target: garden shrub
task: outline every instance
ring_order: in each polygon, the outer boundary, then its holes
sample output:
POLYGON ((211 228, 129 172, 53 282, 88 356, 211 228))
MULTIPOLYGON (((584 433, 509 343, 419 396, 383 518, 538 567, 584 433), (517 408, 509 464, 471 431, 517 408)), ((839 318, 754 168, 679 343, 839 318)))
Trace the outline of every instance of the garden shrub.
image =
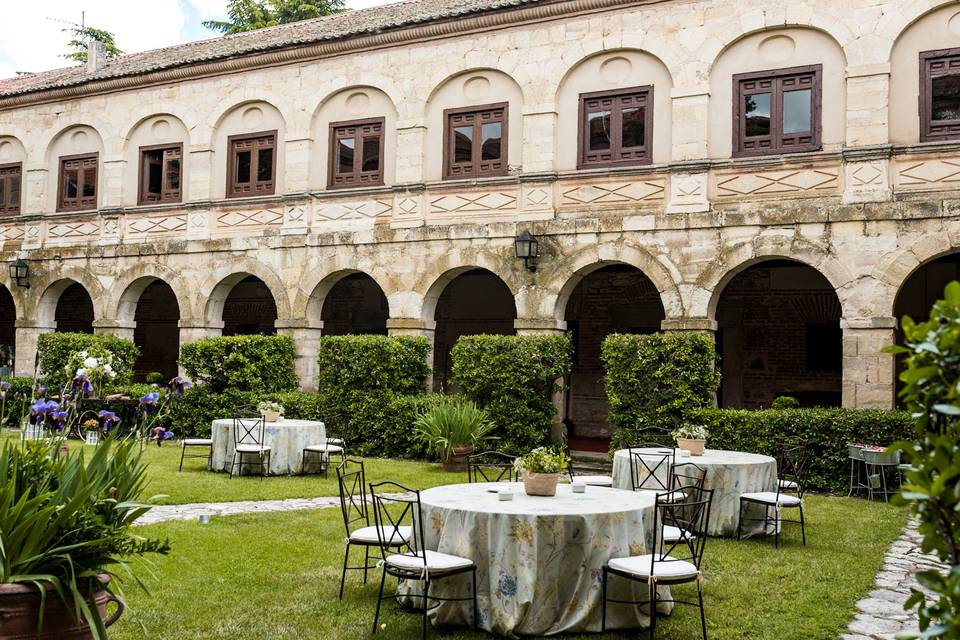
POLYGON ((630 432, 639 431, 646 427, 671 430, 680 425, 688 411, 713 406, 715 393, 720 384, 720 373, 715 369, 716 356, 713 336, 701 333, 655 333, 646 335, 624 334, 611 334, 603 340, 601 357, 606 371, 605 385, 610 407, 608 422, 630 432))
POLYGON ((184 395, 173 403, 170 410, 170 421, 172 429, 178 436, 182 435, 192 437, 210 437, 211 423, 214 419, 233 417, 239 408, 248 405, 255 405, 263 396, 253 391, 228 390, 223 392, 217 392, 208 387, 200 386, 192 386, 185 391, 184 395))
POLYGON ((193 383, 205 385, 215 392, 222 392, 226 390, 268 393, 297 389, 299 383, 294 368, 294 342, 289 336, 266 335, 243 335, 209 338, 181 346, 180 363, 193 383))
POLYGON ((116 336, 95 334, 54 332, 41 334, 38 339, 37 349, 39 356, 38 368, 46 384, 53 389, 59 389, 69 384, 74 379, 75 367, 67 365, 79 351, 86 351, 93 355, 109 353, 112 359, 111 365, 115 374, 110 384, 120 385, 128 383, 132 379, 133 369, 139 350, 133 342, 116 336))
POLYGON ((33 395, 33 388, 34 382, 32 378, 24 377, 9 377, 2 380, 11 386, 5 391, 0 399, 0 427, 4 426, 19 427, 23 420, 28 416, 33 395))
POLYGON ((918 583, 933 593, 931 598, 915 588, 904 606, 908 610, 919 605, 919 627, 923 638, 960 638, 960 444, 960 310, 960 283, 953 281, 945 287, 944 299, 935 302, 928 322, 916 323, 906 316, 901 323, 905 338, 905 347, 892 347, 887 351, 905 355, 906 368, 899 377, 905 384, 900 394, 907 408, 916 418, 914 430, 900 446, 907 464, 911 465, 898 498, 910 505, 919 522, 918 530, 922 537, 922 551, 936 555, 951 568, 946 574, 930 569, 917 573, 918 583))
POLYGON ((451 351, 452 363, 452 383, 462 389, 464 394, 486 410, 496 426, 491 435, 496 438, 490 446, 505 453, 522 454, 548 441, 556 412, 551 396, 558 390, 556 381, 570 372, 572 345, 569 334, 515 336, 487 335, 461 336, 451 351))
POLYGON ((431 346, 426 338, 407 336, 345 335, 321 337, 318 358, 318 388, 321 393, 353 391, 390 391, 406 395, 418 395, 424 393, 429 372, 427 361, 431 346))
POLYGON ((771 409, 791 409, 800 407, 800 402, 795 397, 789 396, 778 396, 773 401, 770 406, 771 409))

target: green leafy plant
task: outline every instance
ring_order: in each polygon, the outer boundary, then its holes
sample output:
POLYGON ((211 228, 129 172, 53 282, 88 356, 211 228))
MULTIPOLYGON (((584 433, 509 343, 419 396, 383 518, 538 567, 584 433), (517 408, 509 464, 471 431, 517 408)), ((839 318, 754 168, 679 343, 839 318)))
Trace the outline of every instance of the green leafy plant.
POLYGON ((109 380, 109 385, 127 385, 132 378, 134 364, 139 353, 138 348, 132 341, 109 335, 98 335, 79 333, 53 333, 40 334, 37 349, 39 354, 38 369, 46 385, 53 389, 60 389, 69 385, 76 375, 76 371, 84 358, 78 357, 81 351, 101 357, 109 353, 111 370, 113 375, 109 380))
POLYGON ((523 472, 540 474, 547 473, 561 473, 567 469, 570 460, 563 451, 545 447, 538 447, 527 453, 518 457, 514 461, 514 469, 518 472, 523 472))
POLYGON ((147 373, 145 377, 145 382, 148 384, 161 384, 167 381, 167 377, 163 373, 155 371, 147 373))
POLYGON ((906 316, 901 321, 905 345, 889 347, 888 352, 903 355, 906 367, 899 377, 905 383, 899 395, 915 419, 915 432, 911 441, 897 444, 910 468, 905 474, 906 482, 897 497, 909 505, 918 519, 923 551, 935 554, 952 567, 946 576, 932 569, 917 574, 919 583, 934 593, 932 599, 915 589, 904 608, 918 607, 920 638, 960 638, 960 306, 960 283, 954 281, 946 286, 943 299, 935 302, 928 322, 916 323, 906 316))
POLYGON ((283 414, 284 408, 280 403, 273 401, 265 400, 261 401, 257 404, 257 410, 261 413, 273 412, 283 414))
POLYGON ((496 426, 494 434, 498 439, 498 449, 506 453, 521 453, 548 442, 557 412, 552 397, 560 388, 556 382, 570 372, 572 345, 569 335, 563 334, 519 336, 477 335, 460 337, 452 350, 452 382, 460 388, 466 396, 485 409, 496 426))
POLYGON ((415 433, 431 450, 435 450, 443 461, 447 461, 455 450, 478 445, 490 439, 490 433, 494 427, 486 412, 478 407, 474 402, 459 396, 439 396, 420 414, 415 423, 415 433))
POLYGON ((707 427, 701 424, 684 423, 672 432, 671 436, 676 439, 705 440, 708 438, 709 433, 707 427))
POLYGON ((631 430, 641 430, 645 427, 669 428, 679 426, 691 410, 713 406, 721 375, 716 369, 716 355, 713 337, 700 333, 656 333, 647 335, 613 334, 606 337, 602 346, 602 358, 606 372, 605 385, 610 404, 609 421, 619 427, 631 430))
POLYGON ((769 407, 773 409, 791 409, 800 407, 800 402, 795 398, 791 396, 778 396, 773 401, 769 407))
POLYGON ((268 393, 296 389, 299 384, 294 368, 294 345, 290 336, 268 335, 244 335, 203 339, 199 341, 181 346, 180 362, 193 382, 204 385, 216 392, 222 392, 228 389, 239 391, 253 391, 268 393))
MULTIPOLYGON (((70 607, 77 621, 86 621, 97 640, 106 639, 106 632, 96 608, 90 604, 93 592, 101 587, 96 577, 103 573, 114 575, 114 568, 130 573, 127 562, 131 558, 152 553, 168 553, 169 545, 166 541, 146 539, 133 533, 130 525, 150 508, 140 500, 146 481, 146 466, 141 460, 133 441, 101 444, 87 461, 82 450, 65 454, 59 454, 59 443, 26 442, 20 445, 6 441, 0 453, 0 582, 32 585, 41 591, 43 607, 50 596, 60 597, 70 607)), ((120 590, 119 580, 111 583, 111 589, 120 590)))

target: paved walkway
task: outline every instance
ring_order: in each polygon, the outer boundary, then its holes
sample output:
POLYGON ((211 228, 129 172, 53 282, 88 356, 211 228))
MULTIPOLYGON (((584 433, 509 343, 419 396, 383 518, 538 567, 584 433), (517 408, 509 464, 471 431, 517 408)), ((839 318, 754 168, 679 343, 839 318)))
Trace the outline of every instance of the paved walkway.
POLYGON ((911 520, 900 537, 890 546, 881 570, 877 575, 873 590, 863 599, 857 603, 857 613, 847 632, 841 636, 841 640, 893 640, 898 632, 918 632, 918 621, 916 610, 904 611, 903 604, 909 596, 912 588, 920 588, 915 577, 916 572, 928 569, 944 569, 944 565, 935 557, 921 552, 921 537, 918 533, 916 522, 911 520))
POLYGON ((245 501, 214 503, 196 503, 177 505, 161 505, 152 507, 149 512, 137 520, 136 524, 152 524, 165 521, 176 520, 197 520, 201 514, 208 514, 214 516, 246 514, 258 514, 302 510, 318 509, 339 506, 339 496, 328 496, 306 499, 295 499, 252 501, 245 501))

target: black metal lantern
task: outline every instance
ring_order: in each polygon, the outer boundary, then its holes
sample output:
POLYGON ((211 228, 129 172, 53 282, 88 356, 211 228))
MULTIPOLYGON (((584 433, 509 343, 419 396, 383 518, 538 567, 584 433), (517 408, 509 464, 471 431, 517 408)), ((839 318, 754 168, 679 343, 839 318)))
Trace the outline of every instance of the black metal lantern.
POLYGON ((15 281, 18 286, 24 288, 30 289, 29 276, 29 267, 26 261, 18 257, 16 260, 8 264, 10 278, 15 281))
POLYGON ((525 230, 522 234, 515 239, 515 254, 517 258, 524 260, 524 264, 527 269, 532 272, 536 272, 536 261, 539 255, 539 243, 536 237, 531 234, 529 230, 525 230))

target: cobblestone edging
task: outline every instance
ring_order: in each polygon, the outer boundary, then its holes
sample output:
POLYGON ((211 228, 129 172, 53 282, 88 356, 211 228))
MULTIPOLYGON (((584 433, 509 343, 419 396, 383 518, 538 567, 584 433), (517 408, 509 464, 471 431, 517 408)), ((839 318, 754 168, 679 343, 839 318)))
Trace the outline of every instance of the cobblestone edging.
POLYGON ((914 575, 919 571, 930 569, 944 569, 944 565, 935 557, 921 552, 921 536, 917 533, 917 521, 911 520, 905 528, 901 536, 892 544, 885 557, 883 566, 877 575, 873 590, 856 604, 857 612, 846 633, 841 636, 841 640, 892 640, 898 633, 907 632, 918 633, 918 619, 915 610, 905 611, 902 606, 909 596, 912 588, 920 588, 914 575))

